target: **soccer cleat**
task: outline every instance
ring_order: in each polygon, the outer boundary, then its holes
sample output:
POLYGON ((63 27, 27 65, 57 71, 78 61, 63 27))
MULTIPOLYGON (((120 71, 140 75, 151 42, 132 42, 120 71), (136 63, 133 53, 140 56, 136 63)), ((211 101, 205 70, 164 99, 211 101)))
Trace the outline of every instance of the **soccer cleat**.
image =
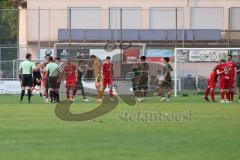
POLYGON ((211 102, 216 103, 215 99, 214 101, 211 102))
POLYGON ((159 101, 166 101, 166 98, 164 97, 159 101))
POLYGON ((104 100, 100 98, 99 99, 98 97, 97 102, 102 102, 104 100))
POLYGON ((230 103, 230 101, 228 100, 226 100, 226 103, 230 103))
POLYGON ((143 98, 139 98, 138 100, 139 102, 143 102, 145 98, 141 97, 143 98))
POLYGON ((225 103, 225 100, 221 100, 220 103, 225 103))
POLYGON ((207 101, 211 101, 207 98, 209 97, 205 97, 203 98, 207 101))
POLYGON ((166 101, 170 101, 169 97, 168 99, 167 97, 166 101))
POLYGON ((86 98, 87 99, 82 100, 85 102, 90 102, 90 100, 86 98))
POLYGON ((19 100, 18 103, 23 103, 23 101, 21 100, 19 100))
POLYGON ((48 104, 48 98, 47 98, 44 100, 46 104, 47 102, 48 104))

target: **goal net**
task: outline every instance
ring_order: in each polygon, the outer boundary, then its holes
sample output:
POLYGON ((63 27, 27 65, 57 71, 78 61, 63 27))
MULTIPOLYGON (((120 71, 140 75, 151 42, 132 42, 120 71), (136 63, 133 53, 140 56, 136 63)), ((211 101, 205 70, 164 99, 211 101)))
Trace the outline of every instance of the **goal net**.
POLYGON ((240 48, 176 48, 175 51, 174 56, 175 54, 174 67, 175 65, 174 76, 175 82, 179 81, 181 83, 175 83, 174 86, 174 91, 175 96, 179 95, 198 94, 202 92, 206 88, 208 76, 213 68, 218 64, 220 59, 226 59, 227 55, 230 54, 233 56, 233 60, 235 61, 237 60, 237 56, 240 55, 240 48))

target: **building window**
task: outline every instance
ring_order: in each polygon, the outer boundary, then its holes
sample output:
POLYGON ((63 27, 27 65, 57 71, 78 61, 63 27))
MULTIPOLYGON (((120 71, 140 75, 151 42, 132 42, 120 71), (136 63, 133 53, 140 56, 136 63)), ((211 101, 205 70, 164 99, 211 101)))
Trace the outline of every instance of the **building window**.
POLYGON ((101 8, 70 8, 70 25, 71 29, 100 29, 101 27, 101 8))
POLYGON ((109 11, 109 28, 112 29, 120 29, 122 24, 122 30, 123 29, 141 29, 142 15, 141 8, 110 8, 109 11), (122 17, 121 15, 122 12, 122 17), (122 19, 122 23, 121 22, 122 19))
POLYGON ((240 13, 240 7, 233 7, 232 9, 231 7, 230 14, 231 12, 230 17, 230 30, 240 30, 240 19, 239 21, 240 13))
POLYGON ((149 13, 149 25, 150 29, 174 29, 178 28, 179 29, 183 29, 184 27, 184 12, 183 8, 150 8, 149 13))
POLYGON ((224 27, 224 9, 222 8, 191 8, 191 29, 223 29, 224 27))

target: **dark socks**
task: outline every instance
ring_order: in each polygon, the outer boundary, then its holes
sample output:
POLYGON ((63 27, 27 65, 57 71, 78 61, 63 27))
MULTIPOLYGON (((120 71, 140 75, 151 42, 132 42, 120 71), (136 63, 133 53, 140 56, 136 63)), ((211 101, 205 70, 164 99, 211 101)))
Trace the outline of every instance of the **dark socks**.
POLYGON ((28 100, 30 103, 31 99, 31 90, 28 90, 28 100))
POLYGON ((50 91, 50 101, 53 102, 54 100, 54 91, 50 91))
POLYGON ((20 101, 23 101, 23 98, 25 94, 25 90, 22 90, 21 92, 21 96, 20 101))
POLYGON ((55 98, 58 103, 60 101, 59 94, 58 92, 55 92, 55 98))

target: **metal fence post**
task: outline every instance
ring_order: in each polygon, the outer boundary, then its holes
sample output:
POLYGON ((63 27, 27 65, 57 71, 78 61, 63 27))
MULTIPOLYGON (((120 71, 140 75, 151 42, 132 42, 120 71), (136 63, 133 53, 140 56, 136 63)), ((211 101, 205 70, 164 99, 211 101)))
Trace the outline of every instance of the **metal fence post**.
POLYGON ((15 76, 15 58, 13 61, 13 79, 17 78, 15 76))

